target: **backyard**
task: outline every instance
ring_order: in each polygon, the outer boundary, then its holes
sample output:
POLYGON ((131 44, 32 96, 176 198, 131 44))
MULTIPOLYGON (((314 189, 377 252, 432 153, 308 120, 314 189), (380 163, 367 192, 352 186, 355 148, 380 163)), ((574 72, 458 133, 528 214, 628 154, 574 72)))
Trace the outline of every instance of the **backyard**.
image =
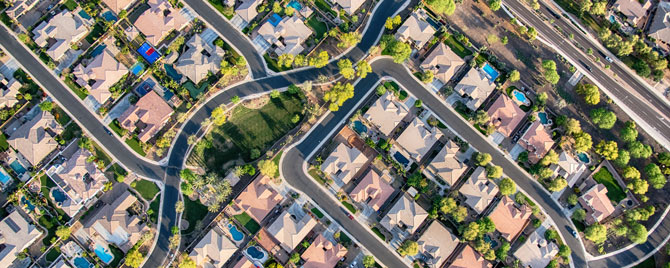
POLYGON ((137 137, 138 136, 134 136, 125 140, 126 144, 130 146, 133 150, 142 156, 146 156, 146 152, 143 149, 141 145, 141 143, 137 137))
POLYGON ((597 182, 605 185, 607 189, 607 194, 608 198, 617 204, 626 197, 626 193, 624 191, 619 185, 616 180, 607 168, 603 166, 598 172, 592 175, 593 179, 597 182))
POLYGON ((234 216, 235 219, 241 224, 252 234, 253 234, 257 233, 260 229, 260 225, 245 212, 242 213, 234 216))

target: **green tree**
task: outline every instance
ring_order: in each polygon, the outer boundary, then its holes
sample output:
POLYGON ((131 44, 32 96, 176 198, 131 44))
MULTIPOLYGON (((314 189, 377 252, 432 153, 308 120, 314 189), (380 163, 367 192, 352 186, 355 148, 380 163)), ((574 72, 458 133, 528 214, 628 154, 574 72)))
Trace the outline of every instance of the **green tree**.
POLYGON ((474 161, 475 159, 475 164, 479 166, 485 166, 489 164, 492 159, 491 155, 487 153, 478 152, 475 154, 474 161))
POLYGON ((584 99, 585 102, 590 105, 595 105, 599 103, 600 101, 600 92, 597 86, 591 84, 581 83, 579 84, 578 84, 575 90, 577 94, 581 95, 584 99))
POLYGON ((642 176, 641 175, 638 169, 632 166, 627 166, 623 169, 622 176, 626 179, 638 179, 642 176))
POLYGON ((270 96, 271 98, 276 99, 274 98, 279 98, 281 93, 277 90, 275 89, 271 91, 270 96))
POLYGON ((509 196, 515 193, 516 191, 516 185, 514 181, 509 178, 505 178, 500 181, 498 186, 499 190, 502 195, 509 196))
POLYGON ((571 135, 582 131, 580 123, 578 120, 572 118, 568 118, 570 119, 567 119, 565 124, 566 134, 571 135))
POLYGON ((631 142, 636 140, 638 136, 638 132, 636 128, 636 123, 632 121, 627 121, 625 124, 624 128, 621 129, 620 134, 620 138, 625 142, 631 142))
POLYGON ((617 159, 618 155, 618 144, 614 141, 609 141, 601 140, 595 147, 595 152, 600 155, 604 157, 606 159, 611 161, 617 159))
POLYGON ((498 178, 502 176, 503 175, 503 171, 502 167, 495 165, 490 165, 486 166, 487 177, 490 178, 498 178))
POLYGON ((616 122, 617 118, 615 114, 611 111, 610 111, 605 108, 598 108, 591 110, 590 115, 592 122, 600 128, 603 129, 611 129, 614 125, 616 122))
POLYGON ((579 4, 580 12, 585 13, 585 12, 589 12, 593 3, 589 0, 583 0, 579 2, 579 4))
POLYGON ((603 225, 599 223, 596 223, 587 227, 586 228, 584 232, 586 240, 587 239, 594 242, 595 244, 599 244, 603 243, 606 239, 607 233, 607 228, 603 225))
POLYGON ((475 115, 475 120, 474 118, 475 123, 479 124, 480 126, 483 125, 487 124, 490 120, 490 118, 488 114, 485 110, 478 110, 475 115))
POLYGON ((574 206, 577 204, 578 200, 578 199, 577 195, 573 193, 568 196, 566 201, 569 205, 574 206))
POLYGON ((339 69, 339 73, 346 79, 350 80, 354 78, 355 76, 355 71, 352 64, 350 60, 346 59, 342 59, 337 62, 337 65, 339 69))
POLYGON ((294 253, 290 256, 289 262, 294 264, 298 264, 300 261, 300 254, 296 252, 294 253))
POLYGON ((556 240, 558 237, 558 233, 557 231, 552 229, 548 229, 547 231, 546 229, 544 236, 545 234, 545 239, 552 241, 556 240))
POLYGON ((574 211, 571 217, 575 220, 579 222, 585 221, 584 220, 586 216, 586 211, 583 209, 578 209, 574 211))
POLYGON ((353 46, 360 42, 361 38, 361 34, 357 32, 349 32, 341 35, 340 36, 340 42, 336 45, 340 48, 348 48, 353 46))
POLYGON ((364 267, 369 268, 374 267, 376 263, 376 262, 373 256, 369 255, 365 255, 363 259, 363 263, 364 267))
POLYGON ((557 164, 559 160, 559 155, 552 149, 540 160, 540 164, 544 166, 547 166, 551 164, 557 164))
MULTIPOLYGON (((389 44, 388 45, 388 52, 392 57, 395 63, 399 63, 400 64, 406 61, 409 57, 412 51, 410 45, 406 43, 395 40, 389 44)), ((437 0, 440 1, 445 1, 443 0, 437 0)))
POLYGON ((402 23, 402 19, 399 15, 395 15, 397 16, 387 18, 385 24, 385 28, 389 30, 393 30, 396 26, 401 24, 402 23))
POLYGON ((494 232, 496 229, 494 222, 487 216, 486 216, 481 218, 476 222, 480 225, 479 226, 480 235, 484 235, 485 234, 494 232))
POLYGON ((397 250, 400 255, 403 256, 413 256, 417 254, 418 254, 418 243, 414 241, 410 240, 405 240, 397 250))
POLYGON ((70 237, 71 233, 71 231, 69 227, 64 225, 62 225, 58 227, 56 231, 56 236, 57 236, 62 240, 66 240, 70 237))
POLYGON ((621 167, 625 167, 628 163, 630 159, 630 153, 629 151, 622 148, 620 148, 618 152, 618 157, 613 161, 616 166, 621 167))
POLYGON ((511 82, 515 82, 520 80, 520 74, 518 70, 514 70, 509 73, 508 81, 509 80, 511 82))
POLYGON ((643 142, 638 141, 634 141, 628 144, 628 149, 630 153, 631 157, 639 159, 640 158, 649 158, 652 154, 653 152, 650 146, 642 143, 643 142))
POLYGON ((386 87, 383 85, 379 85, 376 89, 376 93, 379 97, 380 96, 384 95, 387 91, 386 87))
POLYGON ((659 166, 653 163, 646 165, 644 170, 648 181, 654 189, 661 189, 665 185, 667 181, 659 166))
POLYGON ((224 105, 216 107, 212 112, 212 116, 211 114, 212 121, 216 126, 220 126, 224 124, 226 122, 226 118, 225 111, 222 107, 224 105))
POLYGON ((495 251, 496 258, 501 261, 504 261, 508 255, 508 253, 511 248, 511 247, 510 243, 505 240, 503 240, 500 247, 495 251))
MULTIPOLYGON (((560 78, 556 70, 556 63, 552 60, 545 60, 542 62, 542 66, 544 71, 544 78, 552 84, 557 84, 560 78)), ((529 28, 534 30, 534 28, 529 28)))
POLYGON ((316 68, 321 68, 327 65, 330 58, 328 52, 324 50, 324 51, 319 52, 317 56, 315 57, 311 57, 309 60, 309 65, 313 66, 316 68))
POLYGON ((136 248, 132 248, 127 254, 125 260, 125 265, 127 265, 134 268, 138 268, 142 263, 144 257, 136 248))
POLYGON ((552 177, 554 175, 554 171, 551 169, 547 167, 541 167, 538 172, 538 176, 543 179, 547 179, 552 177))
MULTIPOLYGON (((533 27, 528 27, 527 30, 526 35, 528 36, 528 40, 532 42, 533 41, 537 38, 538 33, 536 29, 533 27)), ((558 75, 557 72, 556 75, 558 75)))
POLYGON ((645 226, 637 222, 630 222, 629 224, 627 236, 632 242, 640 244, 645 243, 647 240, 648 232, 645 226))
POLYGON ((53 102, 49 101, 43 101, 38 105, 39 107, 42 111, 51 112, 53 108, 53 102))
POLYGON ((455 10, 456 6, 455 2, 452 0, 427 0, 426 2, 432 10, 433 9, 435 12, 443 14, 448 16, 453 14, 455 10))
POLYGON ((501 0, 489 0, 488 4, 490 8, 492 11, 496 11, 500 9, 501 5, 501 0))
POLYGON ((590 9, 590 13, 594 15, 601 16, 606 14, 607 10, 607 1, 594 2, 590 9))
POLYGON ((325 102, 330 102, 329 108, 331 111, 335 111, 339 110, 339 107, 343 105, 345 101, 353 97, 354 95, 354 89, 353 85, 349 83, 343 84, 341 82, 337 82, 333 87, 333 88, 325 93, 323 98, 325 102))
POLYGON ((265 176, 271 177, 275 177, 276 172, 278 168, 275 162, 271 160, 262 160, 258 162, 258 167, 261 174, 265 176))
POLYGON ((637 195, 641 195, 645 194, 648 190, 648 186, 649 186, 647 181, 640 179, 633 179, 627 184, 627 188, 637 195))
POLYGON ((188 254, 184 253, 183 252, 180 263, 178 264, 178 268, 196 268, 197 266, 197 264, 195 262, 188 254))
POLYGON ((670 153, 666 152, 662 152, 658 154, 658 163, 662 165, 662 166, 666 166, 666 167, 670 166, 670 153))
POLYGON ((365 60, 360 60, 356 65, 356 75, 361 78, 365 78, 369 72, 370 73, 372 70, 370 64, 365 60))
POLYGON ((466 226, 464 227, 463 234, 463 239, 467 241, 471 241, 476 239, 479 236, 480 232, 480 227, 478 223, 476 222, 471 222, 466 226))
POLYGON ((548 188, 549 191, 553 192, 557 192, 563 189, 567 186, 567 180, 562 177, 558 177, 550 182, 547 188, 548 188))

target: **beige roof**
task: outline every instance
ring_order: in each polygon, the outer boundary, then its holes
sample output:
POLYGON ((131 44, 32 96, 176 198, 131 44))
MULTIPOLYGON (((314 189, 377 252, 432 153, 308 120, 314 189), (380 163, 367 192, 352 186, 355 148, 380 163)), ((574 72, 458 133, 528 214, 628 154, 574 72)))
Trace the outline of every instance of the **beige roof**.
POLYGON ((435 29, 424 19, 419 17, 421 16, 415 12, 413 12, 398 29, 396 33, 397 38, 405 41, 408 40, 412 40, 416 46, 416 47, 421 48, 432 38, 435 33, 435 29))
POLYGON ((449 186, 453 186, 460 177, 468 168, 465 164, 460 162, 456 157, 456 154, 460 151, 458 146, 454 141, 449 140, 428 165, 426 170, 443 179, 449 186))
POLYGON ((127 210, 131 205, 137 202, 137 198, 131 195, 129 191, 125 191, 122 195, 115 200, 112 204, 106 204, 95 213, 88 222, 84 224, 84 228, 88 235, 93 238, 98 237, 110 243, 114 244, 126 253, 135 243, 137 243, 144 232, 150 229, 141 220, 138 216, 129 214, 127 210))
POLYGON ((21 215, 18 210, 16 210, 0 221, 0 239, 2 242, 3 247, 0 247, 0 266, 5 267, 9 267, 17 258, 16 254, 22 251, 33 243, 42 233, 39 229, 21 215))
POLYGON ((61 133, 63 128, 55 119, 51 112, 41 111, 31 120, 20 126, 7 140, 10 146, 11 146, 24 156, 31 164, 36 165, 45 157, 59 145, 50 134, 50 132, 57 135, 61 133))
POLYGON ((579 199, 580 204, 587 211, 586 223, 590 225, 601 221, 613 213, 615 209, 607 195, 608 189, 602 184, 597 184, 592 187, 583 194, 579 199))
POLYGON ((514 201, 509 196, 504 196, 489 216, 495 225, 496 229, 501 233, 501 236, 509 241, 513 241, 527 224, 532 212, 531 208, 524 204, 520 207, 516 206, 514 201))
POLYGON ((420 161, 431 148, 442 136, 442 132, 435 128, 425 124, 419 118, 415 118, 406 128, 397 139, 396 142, 413 158, 417 161, 420 161))
POLYGON ((387 92, 373 103, 364 115, 364 118, 379 129, 384 135, 389 136, 396 127, 408 113, 405 107, 395 102, 391 93, 387 92))
POLYGON ((419 238, 417 242, 419 246, 419 252, 427 257, 426 262, 430 268, 439 268, 455 249, 459 243, 459 239, 447 229, 437 220, 434 220, 419 238))
POLYGON ((662 41, 666 43, 670 43, 670 2, 660 1, 655 12, 655 14, 648 29, 648 34, 655 39, 662 41))
POLYGON ((237 15, 239 15, 244 21, 248 23, 252 21, 257 15, 258 14, 256 9, 259 4, 263 2, 259 0, 246 0, 241 3, 235 11, 237 15))
POLYGON ((15 0, 5 11, 7 15, 11 18, 16 19, 18 18, 34 7, 38 2, 39 4, 39 0, 15 0))
POLYGON ((133 4, 134 0, 103 0, 104 3, 113 11, 117 14, 123 10, 127 9, 129 7, 133 4))
POLYGON ((539 161, 552 147, 554 143, 548 130, 547 131, 542 123, 538 120, 531 124, 531 125, 526 131, 523 136, 519 139, 518 144, 529 152, 529 161, 535 163, 539 161))
POLYGON ((291 17, 285 17, 275 26, 272 25, 268 19, 258 30, 258 35, 261 35, 269 44, 273 44, 277 47, 275 51, 278 55, 287 54, 297 55, 305 49, 301 44, 313 33, 311 29, 305 25, 299 16, 293 16, 291 17))
POLYGON ((79 85, 87 89, 89 93, 98 103, 102 104, 106 102, 112 95, 109 89, 111 87, 128 72, 127 68, 116 60, 109 50, 104 49, 102 53, 95 57, 87 66, 83 66, 81 63, 73 69, 73 74, 77 78, 76 81, 79 85))
POLYGON ((282 248, 288 252, 292 252, 317 223, 318 222, 306 213, 301 216, 292 214, 286 209, 266 230, 275 237, 279 241, 282 248))
POLYGON ((554 242, 549 242, 539 235, 537 231, 534 231, 528 238, 514 253, 514 256, 522 262, 526 266, 533 268, 545 268, 547 265, 558 252, 558 247, 554 242))
POLYGON ((224 235, 222 230, 215 226, 199 241, 190 254, 190 256, 199 267, 208 268, 218 268, 223 266, 233 254, 237 251, 237 247, 228 237, 224 235))
POLYGON ((245 189, 234 201, 238 208, 246 212, 254 219, 258 222, 261 222, 270 211, 282 200, 282 196, 278 192, 268 185, 267 186, 268 178, 266 177, 255 180, 246 187, 245 189))
POLYGON ((138 136, 140 141, 145 142, 152 138, 166 122, 173 110, 158 94, 153 91, 149 91, 146 95, 139 99, 136 104, 130 106, 118 119, 122 127, 127 129, 130 131, 134 131, 138 122, 142 122, 145 125, 138 136))
POLYGON ((551 164, 550 169, 554 171, 554 176, 561 176, 565 178, 568 183, 568 187, 572 187, 575 183, 581 176, 586 169, 587 168, 585 164, 577 161, 565 151, 564 151, 559 154, 559 160, 557 164, 551 164))
POLYGON ((385 181, 381 179, 379 175, 374 170, 370 169, 354 189, 350 192, 351 199, 356 202, 366 202, 370 207, 376 211, 378 211, 381 207, 393 193, 395 189, 385 181))
POLYGON ((425 210, 406 195, 402 195, 382 219, 380 223, 385 228, 390 231, 395 227, 403 224, 405 228, 409 233, 414 233, 419 226, 428 216, 428 214, 425 210))
POLYGON ((167 0, 148 0, 147 3, 151 7, 141 14, 134 24, 146 37, 146 40, 156 47, 162 38, 168 34, 173 30, 181 30, 189 21, 180 12, 180 11, 172 7, 167 0))
POLYGON ((470 246, 466 245, 461 252, 457 255, 452 263, 448 268, 491 268, 492 264, 485 260, 483 256, 477 252, 470 246))
POLYGON ((466 198, 465 204, 466 203, 479 214, 483 212, 488 205, 492 202, 499 190, 498 189, 495 183, 487 178, 485 168, 483 167, 478 167, 464 183, 459 190, 466 198))
POLYGON ((642 3, 638 0, 617 0, 612 7, 615 10, 617 10, 627 17, 628 20, 634 25, 636 25, 642 17, 646 16, 647 12, 648 12, 652 5, 651 1, 647 0, 642 3))
POLYGON ((78 149, 67 161, 60 165, 52 167, 49 171, 51 177, 61 189, 70 199, 60 206, 72 217, 76 214, 84 203, 92 198, 103 189, 107 179, 102 171, 97 168, 94 162, 88 162, 87 159, 92 155, 88 150, 78 149))
POLYGON ((57 14, 47 21, 43 21, 37 26, 33 30, 34 37, 33 38, 37 45, 41 47, 47 47, 46 52, 51 58, 57 61, 62 57, 71 46, 71 43, 76 42, 85 36, 88 30, 79 17, 75 16, 65 8, 63 11, 57 14))
POLYGON ((305 261, 302 267, 305 268, 330 268, 335 267, 340 258, 347 254, 347 249, 340 244, 335 244, 329 241, 321 234, 319 234, 309 247, 303 252, 302 257, 305 261))
POLYGON ((328 176, 333 179, 338 186, 341 187, 349 182, 357 172, 359 172, 367 162, 368 158, 355 147, 351 148, 344 143, 340 143, 332 153, 322 162, 322 171, 328 176))
POLYGON ((363 0, 335 0, 335 3, 339 5, 346 13, 350 15, 356 12, 359 8, 365 1, 363 0))
POLYGON ((490 122, 496 127, 497 131, 507 137, 512 135, 514 130, 524 118, 526 113, 510 98, 503 94, 502 93, 488 109, 488 114, 490 118, 490 122))
POLYGON ((234 268, 258 268, 245 256, 247 255, 242 255, 241 259, 232 267, 234 268))
POLYGON ((435 77, 444 83, 448 82, 459 68, 465 64, 464 60, 453 52, 450 48, 443 43, 440 42, 427 56, 421 64, 420 67, 424 70, 429 70, 433 72, 435 77))
POLYGON ((472 110, 476 110, 482 103, 492 92, 495 88, 495 83, 489 80, 489 79, 483 71, 476 68, 471 68, 468 72, 454 88, 455 91, 464 96, 465 94, 471 98, 465 105, 472 110))
POLYGON ((206 42, 199 34, 195 34, 186 44, 187 50, 182 53, 176 63, 175 68, 181 73, 187 76, 192 81, 197 84, 211 72, 216 73, 220 67, 220 63, 225 52, 222 48, 206 42))
POLYGON ((7 89, 0 90, 0 108, 12 107, 19 102, 16 96, 20 93, 19 91, 22 86, 18 80, 12 78, 8 80, 4 79, 3 83, 7 89))
POLYGON ((71 268, 71 266, 67 263, 66 263, 64 258, 59 258, 58 261, 49 266, 49 268, 71 268))

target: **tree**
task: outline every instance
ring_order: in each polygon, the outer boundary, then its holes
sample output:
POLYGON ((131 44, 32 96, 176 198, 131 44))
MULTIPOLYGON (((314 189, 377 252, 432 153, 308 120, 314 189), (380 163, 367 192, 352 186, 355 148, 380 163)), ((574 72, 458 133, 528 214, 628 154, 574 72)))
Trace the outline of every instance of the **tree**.
POLYGON ((184 202, 182 201, 178 201, 175 206, 175 209, 177 213, 182 213, 184 210, 184 202))
POLYGON ((365 255, 363 259, 363 263, 364 267, 369 268, 374 267, 376 263, 376 262, 373 256, 369 255, 365 255))
POLYGON ((332 89, 326 92, 323 97, 325 102, 330 102, 329 110, 333 111, 337 111, 342 104, 347 100, 354 96, 354 87, 350 83, 342 84, 341 82, 337 82, 332 89))
POLYGON ((604 242, 606 240, 607 232, 607 228, 603 225, 599 223, 594 224, 587 227, 586 228, 584 232, 585 236, 585 238, 592 241, 596 244, 600 244, 604 242))
POLYGON ((272 9, 274 13, 282 13, 283 9, 279 2, 277 1, 276 0, 273 4, 272 9))
MULTIPOLYGON (((388 44, 388 52, 392 57, 395 63, 399 63, 400 64, 402 63, 408 59, 412 51, 410 46, 406 43, 395 40, 394 40, 388 44)), ((443 0, 437 0, 440 1, 445 1, 443 0)))
POLYGON ((645 226, 637 222, 630 222, 629 225, 628 229, 627 238, 631 240, 634 244, 635 243, 641 244, 647 241, 648 232, 645 226))
POLYGON ((552 259, 547 265, 546 268, 559 268, 558 261, 556 259, 552 259))
POLYGON ((540 164, 544 166, 547 166, 551 164, 557 164, 559 160, 559 155, 552 149, 540 160, 540 164))
POLYGON ((550 178, 554 175, 554 171, 551 169, 547 167, 541 167, 538 172, 538 176, 542 179, 546 179, 550 178))
POLYGON ((585 221, 584 220, 586 216, 586 211, 583 209, 578 209, 574 211, 571 217, 575 220, 579 222, 585 221))
POLYGON ((494 232, 496 229, 494 222, 487 216, 486 216, 484 217, 483 217, 479 220, 477 222, 479 225, 480 236, 485 234, 494 232))
POLYGON ((290 260, 290 263, 297 264, 300 262, 300 254, 296 252, 294 253, 290 256, 289 262, 290 260))
POLYGON ((69 227, 64 225, 62 225, 58 227, 56 231, 56 235, 62 240, 66 240, 70 237, 71 233, 71 231, 69 227))
POLYGON ((403 256, 413 256, 417 254, 418 254, 418 243, 414 241, 410 240, 405 240, 397 250, 400 255, 403 256))
POLYGON ((576 194, 573 193, 568 196, 566 201, 569 205, 574 206, 577 204, 578 200, 578 198, 576 194))
POLYGON ((487 177, 490 178, 498 178, 502 176, 503 175, 503 171, 502 167, 495 165, 490 165, 486 166, 487 177))
POLYGON ((590 117, 592 121, 592 122, 600 128, 603 129, 611 129, 614 125, 617 119, 616 115, 611 111, 610 111, 605 108, 597 108, 590 111, 590 117))
POLYGON ((195 262, 188 254, 184 253, 183 252, 181 259, 180 264, 179 262, 178 268, 196 268, 197 266, 195 262))
POLYGON ((670 166, 670 153, 666 152, 662 152, 658 154, 658 163, 662 165, 662 166, 666 166, 666 167, 670 166))
POLYGON ((582 131, 579 121, 573 118, 568 118, 570 119, 567 119, 565 124, 566 134, 571 135, 582 131))
POLYGON ((647 175, 649 184, 655 189, 659 189, 663 188, 663 187, 667 181, 659 166, 653 163, 646 165, 644 170, 646 175, 647 175))
MULTIPOLYGON (((542 66, 544 71, 544 78, 552 84, 557 84, 560 78, 556 70, 556 63, 552 60, 545 60, 542 62, 542 66)), ((534 28, 529 28, 534 30, 534 28)))
POLYGON ((286 7, 285 10, 284 9, 286 15, 289 16, 293 16, 295 11, 295 9, 291 7, 286 7))
POLYGON ((520 74, 518 70, 514 70, 509 73, 508 81, 509 80, 511 82, 515 82, 520 80, 520 74))
POLYGON ((270 177, 275 177, 276 173, 276 172, 278 168, 274 161, 270 160, 262 160, 258 162, 258 167, 262 175, 270 177))
POLYGON ((490 118, 488 114, 485 110, 478 110, 475 115, 475 123, 480 124, 478 125, 482 126, 486 124, 490 121, 490 118))
POLYGON ((630 153, 629 151, 622 148, 620 148, 618 152, 618 157, 613 161, 616 166, 621 167, 625 167, 628 163, 630 159, 630 153))
POLYGON ((426 2, 430 7, 432 9, 437 13, 441 13, 448 16, 453 14, 455 10, 456 6, 454 1, 452 0, 427 0, 427 2, 426 2))
POLYGON ((614 141, 609 141, 601 140, 595 147, 595 152, 600 155, 604 157, 606 159, 611 161, 617 159, 618 155, 618 144, 614 141))
POLYGON ((510 243, 505 240, 503 240, 500 247, 495 251, 496 258, 501 261, 504 261, 508 255, 508 253, 511 248, 511 247, 510 243))
POLYGON ((365 60, 360 60, 356 65, 356 75, 361 78, 365 78, 369 72, 370 73, 372 70, 370 64, 365 60))
POLYGON ((638 141, 634 141, 630 143, 629 142, 628 147, 631 157, 636 158, 649 158, 652 154, 653 152, 650 146, 642 143, 643 142, 638 141))
POLYGON ((591 135, 582 131, 573 135, 574 139, 574 143, 573 147, 575 151, 580 152, 585 152, 591 149, 592 145, 592 142, 591 135))
POLYGON ((636 140, 638 136, 638 132, 636 128, 636 123, 632 121, 627 121, 625 124, 624 128, 621 129, 620 133, 620 137, 623 141, 628 143, 636 140))
POLYGON ((41 110, 44 111, 48 112, 52 111, 53 107, 53 102, 49 101, 43 101, 38 105, 41 110))
POLYGON ((339 73, 346 79, 350 80, 354 78, 355 76, 355 71, 352 64, 350 60, 346 59, 342 59, 337 62, 337 65, 339 69, 339 73))
MULTIPOLYGON (((538 33, 536 29, 533 27, 528 27, 527 30, 526 35, 528 36, 528 40, 532 42, 533 41, 537 38, 538 33)), ((557 72, 556 75, 557 76, 558 76, 557 72)))
POLYGON ((299 114, 295 114, 292 118, 291 121, 293 124, 297 124, 300 120, 300 118, 299 114))
POLYGON ((226 119, 225 110, 221 107, 223 106, 217 106, 212 112, 211 118, 214 125, 219 126, 223 125, 226 121, 226 119))
POLYGON ((557 192, 563 189, 567 186, 567 181, 566 179, 562 177, 558 177, 550 182, 547 188, 548 188, 549 191, 553 192, 557 192))
POLYGON ((591 84, 581 83, 580 82, 575 90, 577 94, 581 95, 584 99, 585 102, 590 105, 595 105, 599 103, 600 101, 600 92, 597 86, 591 84))
POLYGON ((627 188, 631 190, 632 192, 636 194, 641 195, 645 194, 648 190, 648 186, 649 186, 647 181, 640 179, 633 179, 627 184, 627 188))
POLYGON ((508 196, 515 193, 516 191, 516 185, 514 181, 509 178, 505 178, 500 181, 498 186, 499 190, 502 195, 508 196))
POLYGON ((627 166, 623 169, 622 176, 626 179, 639 179, 641 175, 638 169, 632 166, 627 166))
POLYGON ((489 0, 488 4, 490 8, 492 11, 496 11, 500 9, 501 5, 501 0, 489 0))
POLYGON ((463 239, 467 241, 471 241, 474 240, 479 236, 480 232, 480 227, 478 223, 476 222, 471 222, 464 228, 463 233, 463 239))
POLYGON ((309 60, 309 64, 315 67, 316 68, 321 68, 327 65, 330 58, 330 57, 327 51, 323 50, 325 51, 318 52, 320 53, 315 57, 311 57, 309 60))
POLYGON ((594 2, 590 9, 590 13, 597 16, 601 16, 606 14, 607 10, 607 1, 594 2))
POLYGON ((475 164, 482 167, 488 165, 488 164, 492 159, 491 155, 487 153, 478 152, 475 154, 474 161, 475 159, 475 164))
POLYGON ((376 89, 376 93, 379 97, 380 96, 384 95, 387 91, 386 87, 383 85, 379 85, 376 89))
POLYGON ((275 89, 271 91, 270 96, 273 99, 279 98, 281 94, 278 90, 275 89))
POLYGON ((591 7, 594 4, 589 0, 582 0, 579 4, 580 12, 582 12, 582 13, 590 11, 591 7))
POLYGON ((385 24, 385 28, 389 30, 394 30, 392 29, 396 27, 395 26, 399 25, 402 23, 402 19, 399 15, 395 15, 397 16, 387 18, 385 24))
POLYGON ((129 266, 134 268, 138 268, 142 263, 144 256, 136 248, 132 248, 127 254, 125 260, 125 264, 129 266))
POLYGON ((557 239, 558 237, 558 233, 557 231, 552 229, 548 229, 547 231, 546 229, 544 236, 545 234, 545 239, 548 240, 552 241, 557 239))
POLYGON ((342 48, 348 48, 353 46, 360 42, 361 38, 361 34, 357 32, 347 32, 349 33, 345 33, 340 36, 340 41, 337 45, 337 47, 342 48))

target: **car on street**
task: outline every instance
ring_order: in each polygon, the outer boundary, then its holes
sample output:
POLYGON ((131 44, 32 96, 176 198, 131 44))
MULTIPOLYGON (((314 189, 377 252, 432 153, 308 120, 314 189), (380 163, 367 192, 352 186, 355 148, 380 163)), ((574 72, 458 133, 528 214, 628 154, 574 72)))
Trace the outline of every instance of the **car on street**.
POLYGON ((573 237, 578 238, 579 238, 578 235, 578 234, 575 230, 570 227, 567 227, 567 230, 570 232, 573 237))
POLYGON ((112 136, 113 134, 112 133, 108 128, 104 127, 105 132, 109 135, 112 136))
POLYGON ((612 63, 613 61, 613 59, 607 56, 605 58, 608 62, 612 63))

